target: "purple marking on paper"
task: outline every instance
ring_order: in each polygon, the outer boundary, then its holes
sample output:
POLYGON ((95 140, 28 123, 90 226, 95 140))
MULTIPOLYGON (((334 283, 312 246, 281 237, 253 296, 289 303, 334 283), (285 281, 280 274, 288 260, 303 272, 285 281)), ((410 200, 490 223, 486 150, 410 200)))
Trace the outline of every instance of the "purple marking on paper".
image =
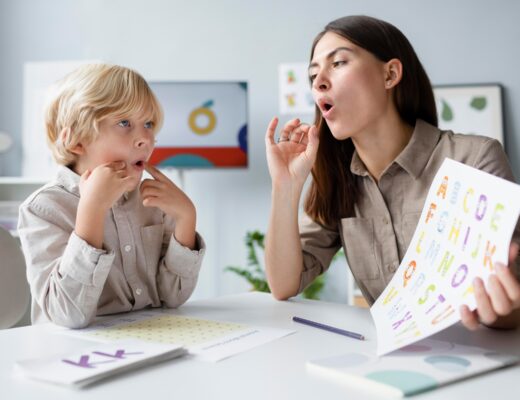
POLYGON ((78 367, 85 368, 95 368, 96 364, 112 362, 115 360, 113 360, 94 362, 89 363, 89 356, 87 355, 83 355, 82 357, 81 355, 79 362, 71 361, 72 360, 62 359, 61 361, 68 364, 78 367))
POLYGON ((108 357, 119 359, 123 359, 128 355, 143 354, 143 352, 126 352, 126 354, 124 349, 122 349, 116 351, 115 355, 113 355, 106 353, 97 351, 93 351, 93 354, 95 354, 108 357))

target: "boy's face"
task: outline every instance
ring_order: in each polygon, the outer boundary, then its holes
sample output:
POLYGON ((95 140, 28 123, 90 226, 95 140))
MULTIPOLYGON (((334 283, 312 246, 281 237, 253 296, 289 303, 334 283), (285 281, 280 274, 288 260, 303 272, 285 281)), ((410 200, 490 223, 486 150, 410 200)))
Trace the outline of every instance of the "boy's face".
POLYGON ((95 140, 86 144, 81 143, 75 170, 79 175, 83 174, 87 169, 91 171, 98 166, 116 161, 124 161, 126 164, 126 171, 128 175, 136 177, 136 184, 139 183, 144 169, 145 163, 150 157, 154 148, 155 138, 153 123, 147 117, 141 116, 122 118, 109 117, 101 121, 99 125, 99 134, 95 140))

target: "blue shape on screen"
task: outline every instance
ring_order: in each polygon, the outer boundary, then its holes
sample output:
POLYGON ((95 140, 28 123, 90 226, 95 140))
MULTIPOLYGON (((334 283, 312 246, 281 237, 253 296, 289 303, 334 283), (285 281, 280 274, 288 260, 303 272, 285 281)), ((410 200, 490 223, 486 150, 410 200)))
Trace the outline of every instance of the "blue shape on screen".
POLYGON ((174 156, 170 157, 160 162, 158 166, 161 167, 178 167, 201 168, 214 167, 214 164, 207 159, 203 157, 195 155, 187 154, 181 154, 174 156))
POLYGON ((240 87, 246 91, 247 91, 247 82, 239 82, 240 87))
POLYGON ((240 129, 238 133, 238 140, 240 149, 246 153, 247 155, 247 124, 244 124, 240 129))

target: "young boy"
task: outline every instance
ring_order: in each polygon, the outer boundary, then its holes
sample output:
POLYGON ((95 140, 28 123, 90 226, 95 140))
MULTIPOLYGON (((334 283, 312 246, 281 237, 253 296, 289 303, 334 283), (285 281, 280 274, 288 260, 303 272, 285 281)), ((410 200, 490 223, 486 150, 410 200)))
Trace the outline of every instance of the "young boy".
POLYGON ((124 67, 101 64, 82 66, 62 80, 57 93, 48 106, 46 114, 47 138, 55 159, 61 165, 56 178, 30 196, 20 207, 18 229, 27 265, 27 273, 32 295, 32 323, 47 321, 73 328, 80 328, 89 324, 95 316, 161 306, 176 307, 185 302, 194 290, 205 249, 204 240, 195 232, 196 210, 190 199, 163 174, 147 162, 154 148, 155 136, 162 123, 163 114, 159 103, 144 79, 137 73, 124 67), (141 181, 143 170, 148 171, 153 178, 141 181))

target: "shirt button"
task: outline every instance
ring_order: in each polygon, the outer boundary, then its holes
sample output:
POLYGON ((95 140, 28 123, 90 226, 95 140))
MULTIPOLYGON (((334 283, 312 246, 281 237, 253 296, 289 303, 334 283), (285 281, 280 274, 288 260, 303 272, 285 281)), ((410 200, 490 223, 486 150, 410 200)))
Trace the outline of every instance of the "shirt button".
POLYGON ((126 252, 130 252, 132 248, 132 246, 130 245, 126 245, 124 248, 124 249, 126 252))
POLYGON ((142 291, 142 289, 141 288, 137 288, 135 291, 135 292, 137 295, 141 295, 142 291))
POLYGON ((392 263, 393 264, 388 264, 387 267, 388 271, 391 272, 395 272, 396 270, 396 265, 392 263))

